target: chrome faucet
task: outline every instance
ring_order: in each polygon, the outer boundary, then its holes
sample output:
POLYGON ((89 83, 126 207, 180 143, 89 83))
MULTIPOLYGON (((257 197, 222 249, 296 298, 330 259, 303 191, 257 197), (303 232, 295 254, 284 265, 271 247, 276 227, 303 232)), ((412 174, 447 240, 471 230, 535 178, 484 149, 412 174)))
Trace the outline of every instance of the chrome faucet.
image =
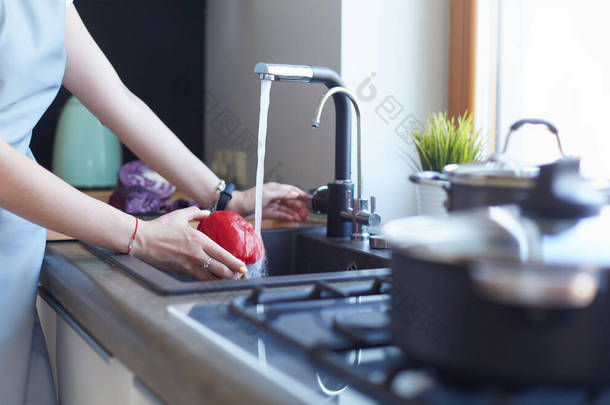
POLYGON ((343 87, 334 87, 327 91, 320 100, 311 125, 315 128, 319 128, 321 116, 324 107, 328 99, 335 94, 344 94, 352 103, 356 112, 357 124, 357 197, 352 200, 350 207, 340 213, 341 218, 352 221, 352 232, 351 239, 357 241, 369 241, 368 226, 378 226, 381 222, 381 217, 376 211, 376 198, 371 195, 371 209, 369 212, 368 200, 362 197, 363 190, 362 167, 362 136, 361 113, 358 102, 351 92, 343 87))
MULTIPOLYGON (((327 218, 327 237, 346 237, 352 234, 351 222, 343 220, 340 213, 350 209, 354 186, 351 180, 351 120, 349 103, 344 94, 337 93, 333 98, 335 104, 336 120, 335 149, 335 180, 327 184, 327 200, 325 201, 327 218)), ((258 63, 253 70, 260 80, 281 81, 309 83, 321 83, 330 89, 345 86, 344 82, 336 72, 328 67, 278 64, 258 63)))
POLYGON ((278 64, 258 63, 255 67, 254 72, 259 75, 259 79, 263 80, 280 81, 305 82, 311 82, 314 75, 312 66, 278 64))

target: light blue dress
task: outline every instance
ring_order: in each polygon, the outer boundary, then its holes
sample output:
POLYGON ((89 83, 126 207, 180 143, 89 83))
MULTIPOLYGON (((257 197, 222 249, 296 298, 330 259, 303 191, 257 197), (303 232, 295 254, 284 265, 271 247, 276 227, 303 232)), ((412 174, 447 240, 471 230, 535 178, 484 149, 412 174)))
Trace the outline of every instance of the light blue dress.
MULTIPOLYGON (((62 0, 0 0, 0 136, 15 149, 34 160, 29 145, 33 128, 55 97, 61 84, 65 66, 64 31, 66 1, 62 0)), ((49 404, 55 401, 47 364, 39 362, 45 354, 40 327, 33 327, 36 318, 34 306, 39 274, 45 245, 46 230, 0 208, 0 403, 9 405, 16 404, 49 404)))

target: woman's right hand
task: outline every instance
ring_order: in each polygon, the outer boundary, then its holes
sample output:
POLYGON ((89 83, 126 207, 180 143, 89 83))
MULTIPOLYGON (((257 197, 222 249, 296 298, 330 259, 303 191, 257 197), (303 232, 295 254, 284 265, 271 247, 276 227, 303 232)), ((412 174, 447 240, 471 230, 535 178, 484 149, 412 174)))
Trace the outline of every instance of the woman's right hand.
POLYGON ((133 254, 140 259, 162 270, 202 280, 234 279, 247 272, 245 264, 236 258, 204 234, 189 225, 189 221, 200 220, 211 213, 194 207, 190 207, 182 210, 177 210, 150 221, 140 221, 140 228, 137 233, 133 249, 133 254), (204 270, 204 265, 210 258, 209 267, 204 270))

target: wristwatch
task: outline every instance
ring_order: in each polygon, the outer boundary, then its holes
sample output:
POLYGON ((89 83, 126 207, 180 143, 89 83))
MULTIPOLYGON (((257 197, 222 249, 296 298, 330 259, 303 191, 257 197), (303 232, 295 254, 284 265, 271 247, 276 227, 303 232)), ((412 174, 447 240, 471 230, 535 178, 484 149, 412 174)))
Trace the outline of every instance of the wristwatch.
POLYGON ((224 191, 226 187, 226 181, 221 179, 219 183, 216 187, 213 201, 212 202, 208 207, 209 210, 212 211, 216 210, 216 208, 220 198, 220 194, 224 191))
POLYGON ((236 188, 234 184, 232 183, 228 183, 225 187, 220 193, 218 201, 215 208, 215 211, 225 210, 228 203, 232 198, 232 194, 236 188))

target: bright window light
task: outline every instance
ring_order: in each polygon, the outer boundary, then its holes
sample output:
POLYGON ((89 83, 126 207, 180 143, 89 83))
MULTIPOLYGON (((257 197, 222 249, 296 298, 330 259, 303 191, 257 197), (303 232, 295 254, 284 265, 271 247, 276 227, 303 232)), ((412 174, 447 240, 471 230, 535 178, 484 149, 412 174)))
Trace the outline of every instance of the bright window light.
MULTIPOLYGON (((522 118, 544 118, 557 125, 565 152, 582 158, 583 174, 590 177, 610 178, 610 49, 607 42, 610 37, 610 24, 607 17, 610 13, 610 2, 590 0, 498 0, 497 13, 491 12, 489 7, 482 7, 479 13, 479 37, 477 73, 477 109, 479 125, 495 127, 500 133, 499 142, 501 146, 510 124, 522 118), (493 89, 491 75, 497 66, 497 97, 493 112, 489 114, 489 99, 493 89), (498 27, 492 44, 481 40, 482 35, 490 36, 490 26, 498 27), (498 26, 491 20, 497 16, 498 26)), ((519 132, 509 146, 509 154, 527 163, 542 163, 557 157, 558 153, 554 138, 542 128, 528 127, 519 132)))

